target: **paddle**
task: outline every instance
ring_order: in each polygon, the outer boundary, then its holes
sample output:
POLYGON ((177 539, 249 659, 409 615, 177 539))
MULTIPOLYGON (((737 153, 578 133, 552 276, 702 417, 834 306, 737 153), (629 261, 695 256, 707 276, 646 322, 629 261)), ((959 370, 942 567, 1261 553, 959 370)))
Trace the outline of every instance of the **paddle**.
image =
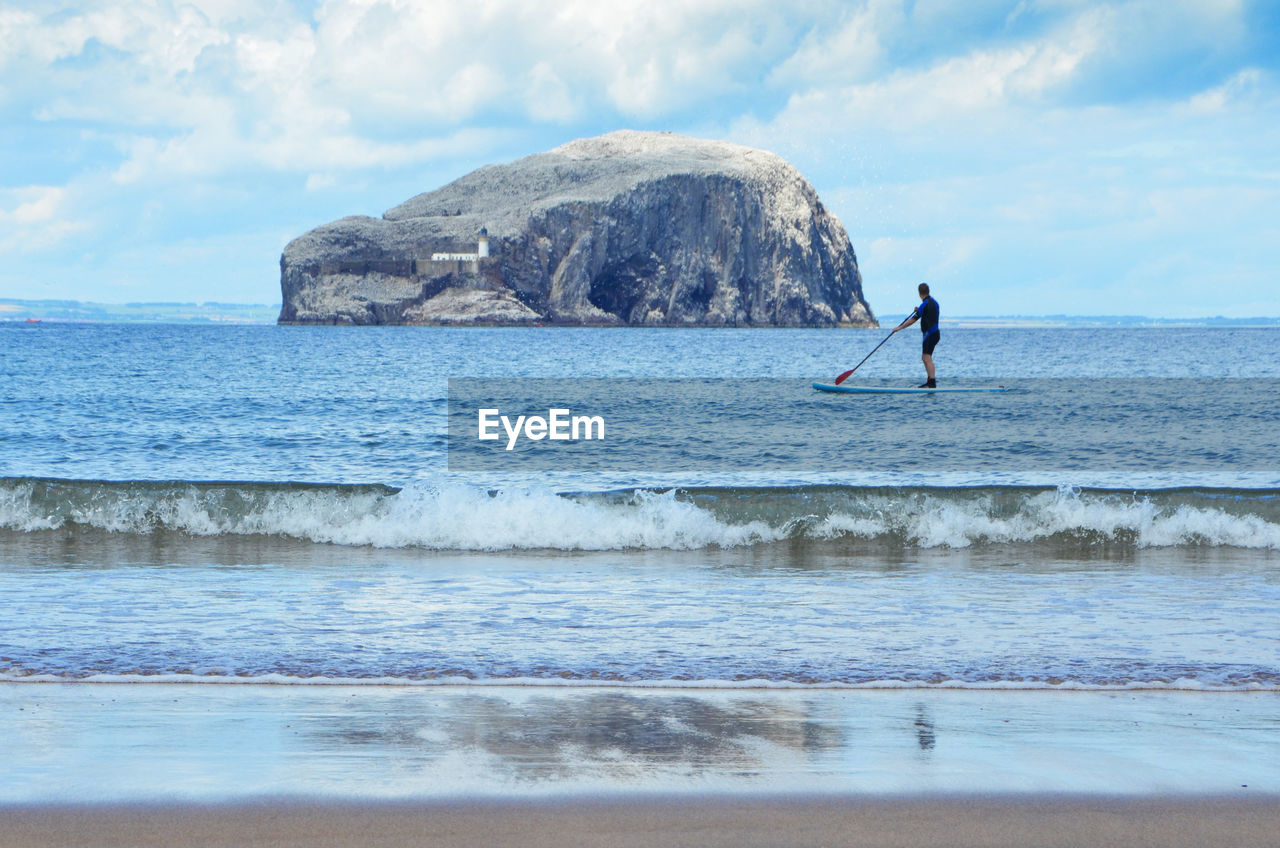
POLYGON ((894 330, 871 351, 864 359, 851 369, 841 374, 835 379, 834 384, 839 385, 845 380, 864 363, 886 342, 890 339, 896 330, 894 330))

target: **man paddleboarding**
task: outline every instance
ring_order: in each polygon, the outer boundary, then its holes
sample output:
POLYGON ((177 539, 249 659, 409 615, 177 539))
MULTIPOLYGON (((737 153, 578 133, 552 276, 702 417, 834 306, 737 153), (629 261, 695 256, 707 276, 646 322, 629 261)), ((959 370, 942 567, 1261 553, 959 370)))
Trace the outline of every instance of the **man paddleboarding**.
POLYGON ((919 321, 923 335, 922 359, 928 380, 918 388, 936 388, 936 375, 932 354, 940 338, 939 323, 939 303, 931 297, 928 284, 922 282, 917 289, 922 302, 913 310, 912 314, 893 330, 893 334, 904 329, 919 321))

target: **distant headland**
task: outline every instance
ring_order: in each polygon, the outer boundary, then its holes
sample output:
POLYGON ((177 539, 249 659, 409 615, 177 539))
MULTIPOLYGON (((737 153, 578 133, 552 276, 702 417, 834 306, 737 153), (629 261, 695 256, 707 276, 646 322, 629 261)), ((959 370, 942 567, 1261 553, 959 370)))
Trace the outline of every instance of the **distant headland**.
POLYGON ((278 315, 279 305, 215 302, 139 302, 109 303, 63 299, 34 299, 0 298, 0 324, 9 323, 37 324, 44 323, 155 323, 178 324, 254 324, 273 323, 278 315))
POLYGON ((415 196, 379 217, 346 217, 293 239, 281 257, 282 324, 392 324, 875 327, 877 321, 864 298, 854 249, 840 221, 824 207, 810 183, 791 165, 773 153, 724 142, 693 139, 668 133, 621 131, 572 143, 504 165, 489 165, 435 191, 415 196))

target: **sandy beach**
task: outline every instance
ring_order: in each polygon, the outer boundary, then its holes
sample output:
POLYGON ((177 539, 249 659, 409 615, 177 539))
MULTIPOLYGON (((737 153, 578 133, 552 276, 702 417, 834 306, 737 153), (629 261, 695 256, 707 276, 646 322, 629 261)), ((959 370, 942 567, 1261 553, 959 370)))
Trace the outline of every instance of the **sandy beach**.
POLYGON ((0 812, 0 846, 18 848, 113 846, 280 846, 391 848, 398 846, 598 846, 608 848, 631 846, 971 846, 1280 846, 1280 798, 1240 799, 1119 800, 1057 796, 1014 799, 994 797, 893 800, 786 798, 741 800, 721 797, 668 799, 466 803, 330 804, 303 801, 205 806, 70 806, 9 808, 0 812))

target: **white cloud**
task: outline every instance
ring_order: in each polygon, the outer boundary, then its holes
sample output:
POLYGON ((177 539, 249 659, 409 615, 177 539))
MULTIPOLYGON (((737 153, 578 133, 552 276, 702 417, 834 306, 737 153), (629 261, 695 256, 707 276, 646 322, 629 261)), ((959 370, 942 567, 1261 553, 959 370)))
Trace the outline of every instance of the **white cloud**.
MULTIPOLYGON (((479 119, 489 126, 528 121, 558 123, 612 113, 624 122, 655 120, 737 97, 747 106, 761 90, 791 95, 792 111, 857 112, 899 129, 1021 101, 1037 102, 1132 55, 1167 52, 1164 43, 1204 45, 1241 38, 1242 18, 1239 3, 1171 2, 965 4, 871 0, 856 3, 822 0, 784 6, 764 0, 632 0, 603 4, 595 0, 483 0, 465 5, 447 0, 328 0, 308 20, 289 4, 207 0, 198 3, 115 1, 46 17, 34 12, 0 11, 0 57, 42 90, 40 118, 134 125, 156 138, 192 134, 239 139, 241 155, 268 139, 349 137, 440 136, 479 119), (946 32, 972 18, 1024 18, 1033 13, 1052 20, 1037 37, 958 51, 947 49, 946 32), (940 43, 932 57, 893 69, 889 57, 914 43, 940 43), (59 67, 58 61, 84 55, 92 43, 118 51, 79 67, 59 67)), ((314 167, 303 154, 298 169, 314 167)))
POLYGON ((59 12, 46 18, 34 12, 0 11, 0 38, 10 59, 26 58, 41 66, 80 54, 91 41, 130 54, 143 69, 165 75, 192 71, 197 58, 207 47, 226 42, 230 36, 193 5, 162 2, 98 3, 80 14, 63 14, 64 10, 49 8, 44 11, 59 12))
POLYGON ((0 18, 0 30, 28 46, 19 63, 33 85, 44 89, 32 107, 39 121, 93 123, 116 135, 127 160, 116 166, 116 178, 127 183, 149 175, 210 173, 246 166, 310 171, 395 166, 415 156, 431 157, 473 121, 499 127, 534 121, 555 124, 613 114, 628 119, 654 119, 727 94, 749 95, 774 63, 787 58, 806 20, 765 0, 716 0, 695 4, 674 0, 604 4, 586 0, 536 3, 502 0, 462 4, 440 0, 330 0, 308 21, 282 5, 266 16, 241 3, 178 4, 158 1, 105 3, 81 12, 43 18, 31 13, 0 18), (95 43, 111 49, 101 56, 90 49, 95 43))
POLYGON ((111 176, 117 183, 126 184, 147 180, 162 182, 174 176, 207 177, 251 166, 278 171, 325 172, 327 179, 334 180, 336 173, 358 171, 370 168, 394 168, 494 147, 500 135, 499 131, 479 129, 462 129, 444 136, 404 142, 380 142, 350 134, 327 132, 308 132, 312 127, 286 129, 257 138, 243 138, 227 133, 225 123, 211 122, 185 135, 161 141, 145 136, 134 137, 127 142, 128 158, 111 176))
POLYGON ((19 200, 19 204, 10 212, 0 211, 0 215, 18 224, 29 224, 46 222, 53 218, 61 204, 65 191, 60 187, 33 186, 11 193, 19 200))
POLYGON ((337 184, 337 179, 333 174, 325 173, 313 173, 308 175, 305 184, 305 189, 310 192, 317 191, 332 187, 337 184))
POLYGON ((951 121, 970 121, 988 117, 991 113, 1036 99, 1070 80, 1082 54, 1074 46, 1039 43, 977 52, 947 60, 925 70, 897 72, 882 80, 842 88, 817 90, 795 97, 781 116, 784 120, 789 111, 816 118, 815 112, 843 117, 857 115, 897 132, 938 125, 951 121))
POLYGON ((84 222, 68 217, 68 192, 63 187, 38 185, 0 191, 0 253, 40 251, 54 246, 86 226, 84 222))
POLYGON ((779 64, 769 76, 773 85, 830 86, 863 81, 880 68, 885 59, 884 37, 888 32, 902 29, 906 21, 903 5, 899 0, 872 0, 864 7, 851 5, 845 8, 840 18, 834 21, 820 21, 808 33, 796 52, 779 64))
POLYGON ((528 83, 524 96, 529 116, 537 121, 548 122, 567 122, 580 115, 581 109, 569 86, 550 64, 546 61, 537 63, 530 71, 528 83))
MULTIPOLYGON (((612 114, 625 120, 652 120, 730 97, 748 100, 762 88, 816 87, 796 103, 835 94, 830 81, 867 74, 882 59, 879 40, 905 27, 902 0, 870 0, 864 7, 819 0, 791 9, 763 0, 651 0, 601 4, 593 0, 535 3, 505 0, 460 4, 443 0, 329 0, 308 21, 283 4, 255 12, 253 4, 234 2, 154 2, 102 3, 77 14, 9 14, 0 19, 0 32, 27 45, 21 63, 41 93, 35 114, 44 122, 76 121, 137 129, 121 132, 121 148, 132 157, 116 170, 127 181, 163 168, 190 175, 243 164, 310 171, 344 166, 327 160, 336 152, 357 151, 350 168, 395 164, 417 149, 412 143, 387 143, 387 137, 444 138, 476 120, 495 127, 526 122, 562 123, 612 114), (117 51, 99 57, 88 52, 92 43, 117 51), (90 57, 85 66, 58 64, 72 57, 90 57)), ((993 84, 1041 88, 1068 71, 1071 58, 1044 49, 985 54, 942 64, 933 73, 937 106, 958 98, 990 97, 993 84)), ((859 110, 903 96, 901 81, 890 78, 860 91, 859 110)))
MULTIPOLYGON (((1034 36, 968 50, 861 80, 818 81, 793 96, 772 119, 741 118, 729 133, 736 140, 771 148, 798 162, 851 232, 873 308, 925 278, 939 285, 969 311, 1239 313, 1231 302, 1251 300, 1275 284, 1271 268, 1280 260, 1274 228, 1264 222, 1280 220, 1280 128, 1276 79, 1262 68, 1245 67, 1203 89, 1172 96, 1157 84, 1144 97, 1113 102, 1106 87, 1095 99, 1093 83, 1111 69, 1122 77, 1153 55, 1147 41, 1171 37, 1165 21, 1143 34, 1141 17, 1156 10, 1148 3, 1076 8, 1034 36), (972 297, 979 292, 992 304, 984 309, 972 297)), ((1239 17, 1195 2, 1166 7, 1178 27, 1196 24, 1230 39, 1239 17)), ((1210 37, 1198 32, 1154 53, 1172 55, 1210 37)))
POLYGON ((1187 105, 1190 111, 1205 114, 1221 113, 1232 106, 1252 101, 1265 92, 1265 76, 1259 68, 1252 67, 1241 70, 1225 82, 1191 97, 1187 105))

